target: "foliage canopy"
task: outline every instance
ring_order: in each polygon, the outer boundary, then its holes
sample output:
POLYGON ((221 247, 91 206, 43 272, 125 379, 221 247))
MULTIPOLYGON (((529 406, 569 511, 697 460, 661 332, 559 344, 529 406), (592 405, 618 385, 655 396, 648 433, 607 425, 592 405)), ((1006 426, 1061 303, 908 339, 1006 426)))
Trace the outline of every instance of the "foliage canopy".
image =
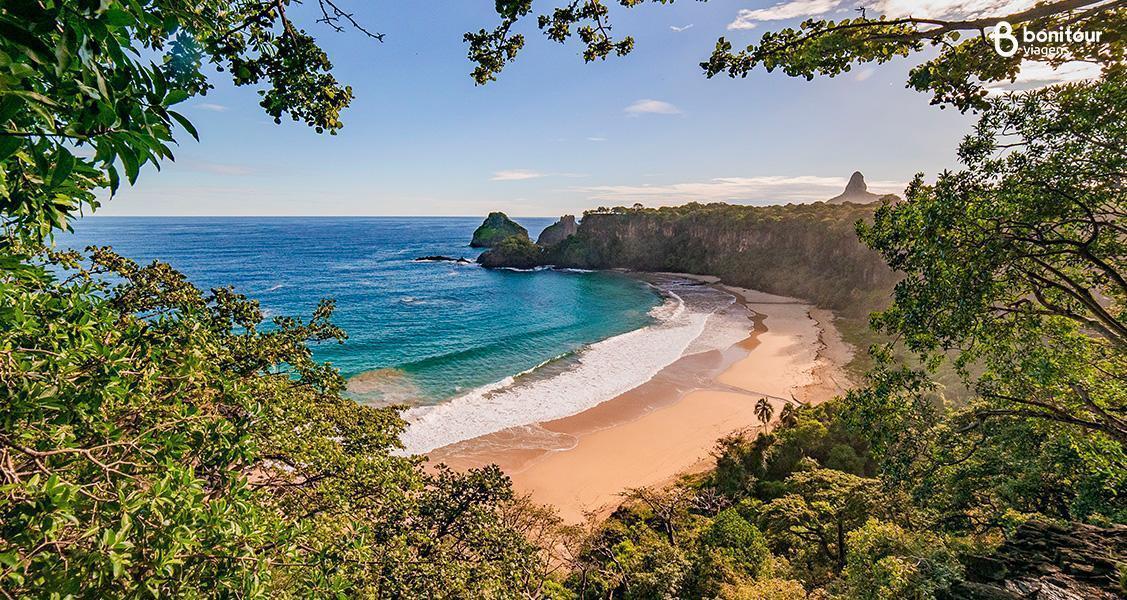
POLYGON ((333 306, 324 302, 308 321, 280 317, 267 325, 257 304, 223 288, 201 292, 163 263, 140 266, 105 249, 95 249, 83 268, 76 253, 48 255, 58 277, 34 262, 0 274, 0 415, 0 587, 11 597, 30 597, 43 590, 82 596, 234 595, 251 597, 368 596, 464 596, 516 594, 536 570, 534 549, 505 517, 511 491, 507 480, 495 467, 458 474, 443 469, 424 473, 419 458, 399 455, 402 422, 395 409, 365 407, 339 395, 344 382, 331 367, 312 361, 309 344, 341 339, 343 333, 328 322, 333 306))

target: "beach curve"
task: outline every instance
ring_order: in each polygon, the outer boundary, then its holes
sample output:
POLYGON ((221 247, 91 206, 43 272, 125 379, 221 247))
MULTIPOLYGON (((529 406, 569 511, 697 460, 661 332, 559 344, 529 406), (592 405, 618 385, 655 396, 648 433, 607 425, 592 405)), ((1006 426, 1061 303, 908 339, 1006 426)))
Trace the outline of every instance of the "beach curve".
POLYGON ((756 400, 767 396, 778 414, 785 403, 817 404, 844 392, 849 383, 842 367, 851 359, 853 349, 843 341, 833 324, 833 314, 801 300, 718 284, 716 278, 687 276, 733 294, 746 312, 748 334, 726 348, 686 354, 659 370, 647 381, 604 402, 571 415, 506 429, 441 447, 427 453, 431 463, 445 463, 458 470, 495 463, 511 477, 516 492, 530 495, 533 501, 555 507, 566 522, 580 522, 590 515, 604 515, 620 502, 623 490, 666 484, 682 474, 706 469, 711 463, 711 453, 720 438, 736 433, 755 435, 760 425, 753 411, 756 400))

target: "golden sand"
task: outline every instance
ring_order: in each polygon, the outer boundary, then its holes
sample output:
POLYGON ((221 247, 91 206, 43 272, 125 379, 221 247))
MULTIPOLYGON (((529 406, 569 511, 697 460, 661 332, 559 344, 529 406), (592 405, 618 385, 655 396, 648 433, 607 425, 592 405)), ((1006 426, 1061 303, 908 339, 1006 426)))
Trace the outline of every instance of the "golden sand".
POLYGON ((755 402, 768 396, 778 416, 785 402, 819 403, 843 392, 847 381, 841 368, 853 355, 832 324, 832 314, 795 299, 737 288, 725 287, 742 298, 749 310, 749 337, 724 352, 714 351, 686 356, 665 368, 647 383, 595 407, 572 416, 524 427, 514 428, 440 448, 428 454, 431 461, 462 468, 496 463, 512 478, 516 491, 530 494, 534 501, 555 506, 566 521, 579 522, 589 513, 601 515, 617 505, 625 489, 665 484, 680 475, 709 467, 712 453, 718 439, 736 432, 754 434, 761 426, 754 413, 755 402))

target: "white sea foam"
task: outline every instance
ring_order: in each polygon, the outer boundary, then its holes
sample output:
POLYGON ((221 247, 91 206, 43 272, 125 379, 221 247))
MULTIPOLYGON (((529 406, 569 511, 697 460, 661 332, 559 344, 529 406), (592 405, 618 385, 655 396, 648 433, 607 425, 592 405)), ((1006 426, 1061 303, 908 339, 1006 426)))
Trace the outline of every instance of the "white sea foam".
POLYGON ((715 310, 723 307, 714 304, 704 307, 689 306, 675 293, 669 292, 669 299, 651 311, 657 323, 592 344, 578 353, 574 364, 563 372, 544 379, 523 379, 518 375, 471 391, 439 405, 411 408, 403 414, 409 425, 401 439, 409 453, 423 453, 445 445, 509 428, 560 418, 586 410, 646 382, 660 370, 680 358, 704 330, 715 310))
POLYGON ((553 267, 546 265, 544 265, 534 267, 525 269, 526 268, 506 267, 498 267, 498 269, 510 271, 515 272, 534 272, 546 270, 553 267))
POLYGON ((683 354, 688 355, 717 350, 724 350, 746 339, 751 333, 753 326, 748 312, 742 305, 734 305, 710 315, 704 331, 690 345, 683 354))

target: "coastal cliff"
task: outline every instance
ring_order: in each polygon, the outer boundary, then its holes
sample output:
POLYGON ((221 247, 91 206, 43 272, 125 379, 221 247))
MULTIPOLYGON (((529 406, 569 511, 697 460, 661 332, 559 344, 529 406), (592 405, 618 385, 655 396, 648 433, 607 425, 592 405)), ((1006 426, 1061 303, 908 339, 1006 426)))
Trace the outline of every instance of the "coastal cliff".
POLYGON ((539 236, 536 243, 541 246, 546 247, 552 246, 563 241, 578 232, 578 226, 574 215, 564 215, 555 223, 544 229, 539 236))
POLYGON ((487 252, 478 260, 485 266, 511 266, 525 268, 539 264, 590 269, 624 268, 643 271, 670 271, 718 276, 726 283, 781 295, 801 297, 825 307, 843 311, 866 311, 887 295, 897 278, 877 253, 865 247, 857 238, 854 225, 860 220, 870 221, 880 204, 836 204, 820 203, 762 207, 693 203, 677 207, 604 209, 586 212, 575 233, 558 243, 537 250, 530 244, 512 244, 512 248, 498 248, 487 252))

